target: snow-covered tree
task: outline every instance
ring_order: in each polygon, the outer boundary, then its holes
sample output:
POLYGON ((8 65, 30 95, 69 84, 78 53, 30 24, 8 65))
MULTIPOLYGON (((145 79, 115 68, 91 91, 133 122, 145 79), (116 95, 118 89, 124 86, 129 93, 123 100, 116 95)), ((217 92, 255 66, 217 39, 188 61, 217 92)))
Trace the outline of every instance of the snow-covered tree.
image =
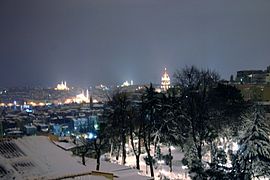
POLYGON ((159 130, 160 124, 160 120, 158 112, 159 100, 158 94, 152 84, 150 82, 150 88, 146 87, 146 89, 142 96, 142 103, 143 117, 144 119, 142 127, 142 136, 144 144, 145 149, 147 154, 147 158, 149 163, 150 169, 151 177, 154 177, 153 161, 154 161, 152 156, 150 152, 151 152, 151 147, 150 147, 152 140, 151 138, 153 133, 157 131, 158 128, 159 130))
MULTIPOLYGON (((112 134, 114 134, 121 143, 122 157, 122 164, 124 165, 126 162, 126 146, 125 148, 126 141, 126 137, 128 133, 128 120, 129 120, 128 116, 128 112, 130 108, 129 94, 125 92, 121 92, 117 91, 113 96, 108 103, 109 106, 111 110, 109 117, 109 121, 108 124, 111 124, 111 130, 112 134)), ((119 146, 118 149, 118 153, 120 149, 120 147, 119 146)))
MULTIPOLYGON (((205 172, 206 166, 203 158, 209 147, 209 145, 213 151, 214 145, 214 141, 222 135, 222 132, 230 127, 236 127, 233 129, 237 129, 241 123, 238 118, 242 112, 244 102, 239 90, 232 86, 223 84, 219 82, 219 76, 216 72, 209 70, 199 69, 194 66, 191 66, 177 71, 174 76, 175 80, 175 86, 181 90, 179 95, 180 99, 179 108, 180 112, 178 114, 179 118, 175 120, 178 124, 179 130, 186 129, 189 131, 185 132, 180 132, 181 134, 185 134, 189 137, 184 139, 191 141, 190 145, 195 148, 195 159, 190 159, 189 168, 192 175, 192 179, 201 179, 205 178, 205 172)), ((211 150, 211 156, 214 156, 214 152, 211 150)))
POLYGON ((269 125, 265 121, 264 113, 262 107, 256 106, 252 114, 247 120, 250 124, 244 135, 241 139, 239 145, 240 143, 240 148, 238 151, 236 164, 238 164, 238 170, 237 174, 238 178, 250 179, 253 177, 270 176, 270 137, 269 139, 270 132, 269 125))

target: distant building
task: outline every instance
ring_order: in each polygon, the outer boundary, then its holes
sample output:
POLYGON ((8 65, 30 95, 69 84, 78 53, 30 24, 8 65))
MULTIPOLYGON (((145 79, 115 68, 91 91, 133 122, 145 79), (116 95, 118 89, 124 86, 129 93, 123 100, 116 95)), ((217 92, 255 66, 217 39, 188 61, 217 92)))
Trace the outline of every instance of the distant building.
POLYGON ((243 70, 241 71, 237 71, 236 82, 238 82, 242 84, 244 84, 256 82, 256 81, 258 78, 259 75, 261 77, 264 73, 264 71, 260 70, 243 70))
POLYGON ((270 84, 270 66, 268 66, 266 70, 247 70, 237 71, 237 75, 235 81, 236 84, 270 84))
POLYGON ((87 117, 82 117, 74 119, 73 120, 74 125, 74 129, 73 131, 81 133, 93 132, 97 130, 98 130, 98 123, 99 119, 98 116, 91 116, 87 117))
POLYGON ((270 73, 270 66, 268 66, 267 69, 267 73, 270 73))
POLYGON ((56 86, 55 90, 69 90, 69 88, 67 86, 66 80, 64 83, 62 80, 61 84, 57 84, 57 88, 56 86))
POLYGON ((102 84, 95 86, 96 89, 103 90, 108 90, 110 89, 106 86, 102 84))
POLYGON ((82 93, 77 95, 75 99, 74 98, 74 102, 79 103, 85 102, 88 103, 90 102, 89 94, 89 90, 87 88, 86 92, 86 96, 83 90, 82 93))
POLYGON ((24 133, 27 135, 35 135, 37 131, 37 128, 35 126, 29 125, 25 125, 23 131, 24 129, 24 133))
POLYGON ((59 118, 55 119, 51 119, 50 121, 51 131, 54 135, 63 136, 68 136, 70 133, 74 128, 74 124, 72 119, 68 118, 59 118))
POLYGON ((130 83, 127 81, 124 82, 121 86, 121 87, 132 86, 133 84, 133 80, 131 80, 130 83))
POLYGON ((161 89, 164 91, 168 90, 170 87, 170 78, 168 72, 167 74, 167 69, 165 68, 164 72, 161 78, 161 89))
POLYGON ((266 84, 270 84, 270 73, 269 71, 266 75, 265 80, 266 80, 266 84))

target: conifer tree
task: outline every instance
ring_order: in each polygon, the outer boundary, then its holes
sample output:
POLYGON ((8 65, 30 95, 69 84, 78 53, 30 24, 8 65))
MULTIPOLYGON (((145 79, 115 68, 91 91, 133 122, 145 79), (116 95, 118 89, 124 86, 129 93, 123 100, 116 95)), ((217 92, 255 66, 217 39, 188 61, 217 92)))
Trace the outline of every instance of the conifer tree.
POLYGON ((270 174, 270 140, 269 136, 270 134, 270 130, 268 124, 266 124, 264 115, 262 107, 257 106, 252 114, 250 118, 250 124, 246 132, 243 137, 240 141, 240 148, 237 153, 238 157, 238 163, 240 167, 237 174, 238 178, 251 179, 252 177, 256 177, 269 176, 270 174))

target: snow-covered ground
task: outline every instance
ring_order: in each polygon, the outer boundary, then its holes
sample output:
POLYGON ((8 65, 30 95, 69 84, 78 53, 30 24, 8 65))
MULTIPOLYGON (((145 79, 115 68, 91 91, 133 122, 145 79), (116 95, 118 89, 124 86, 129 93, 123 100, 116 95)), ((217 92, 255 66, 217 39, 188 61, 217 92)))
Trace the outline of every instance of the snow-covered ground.
MULTIPOLYGON (((169 166, 164 163, 161 162, 156 164, 154 169, 155 179, 161 179, 161 176, 165 176, 171 178, 169 179, 186 180, 191 180, 188 176, 188 171, 182 168, 183 166, 181 162, 181 159, 182 161, 184 155, 179 149, 172 147, 172 154, 173 158, 172 162, 173 166, 172 167, 173 171, 169 173, 169 166)), ((147 156, 146 152, 145 154, 140 155, 140 166, 141 174, 143 175, 150 176, 150 169, 148 165, 146 169, 146 165, 145 162, 143 158, 147 156)), ((136 160, 135 156, 131 155, 133 153, 131 153, 127 155, 126 161, 126 165, 132 167, 136 167, 136 160)), ((161 146, 161 152, 163 155, 168 154, 168 148, 164 146, 161 146)), ((116 163, 121 163, 121 157, 120 157, 118 162, 116 163)), ((155 147, 151 147, 152 150, 155 147)), ((153 151, 151 151, 151 154, 153 154, 153 151)), ((116 157, 112 157, 113 160, 116 157)))
MULTIPOLYGON (((72 156, 71 152, 65 151, 54 144, 45 136, 29 136, 6 142, 0 142, 1 149, 0 154, 0 179, 53 179, 69 175, 88 173, 92 172, 96 167, 96 160, 88 158, 86 160, 86 166, 82 165, 80 157, 72 156)), ((147 177, 139 175, 137 170, 128 167, 101 161, 100 171, 113 173, 114 175, 120 177, 116 179, 128 179, 141 180, 150 179, 147 177)), ((103 179, 105 178, 94 176, 83 176, 75 179, 103 179)))

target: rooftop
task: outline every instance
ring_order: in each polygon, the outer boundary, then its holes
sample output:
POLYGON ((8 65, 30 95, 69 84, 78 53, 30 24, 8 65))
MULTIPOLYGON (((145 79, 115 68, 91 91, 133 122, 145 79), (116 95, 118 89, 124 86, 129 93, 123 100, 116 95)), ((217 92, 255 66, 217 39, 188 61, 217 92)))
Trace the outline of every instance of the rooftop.
MULTIPOLYGON (((47 137, 43 136, 30 136, 11 140, 4 140, 0 142, 0 178, 3 179, 54 179, 61 177, 66 177, 72 175, 85 174, 86 176, 90 176, 91 172, 95 170, 96 164, 96 160, 88 158, 85 166, 81 164, 79 157, 73 156, 70 151, 65 151, 54 144, 47 137)), ((149 179, 148 177, 140 176, 137 170, 128 167, 101 161, 100 171, 112 173, 120 179, 149 179)), ((101 178, 92 175, 90 179, 99 179, 101 178)))

